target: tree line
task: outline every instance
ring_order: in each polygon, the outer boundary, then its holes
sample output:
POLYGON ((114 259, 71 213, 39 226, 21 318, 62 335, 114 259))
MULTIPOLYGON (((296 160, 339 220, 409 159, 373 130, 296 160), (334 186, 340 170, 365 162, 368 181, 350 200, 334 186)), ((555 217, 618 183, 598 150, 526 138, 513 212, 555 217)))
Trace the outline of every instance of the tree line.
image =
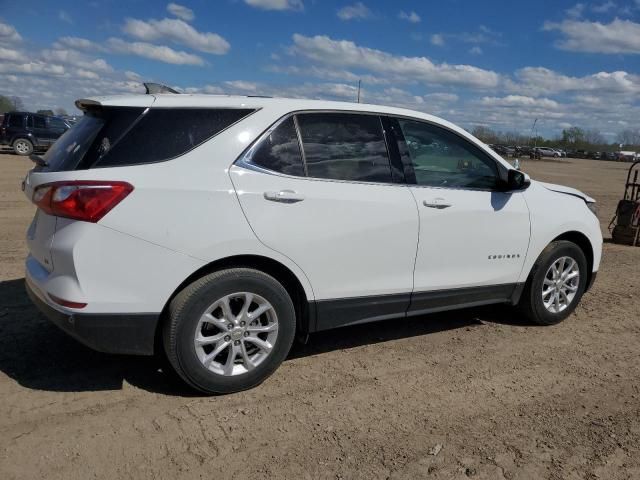
MULTIPOLYGON (((6 96, 0 95, 0 114, 2 114, 13 111, 22 111, 25 109, 24 104, 21 98, 16 96, 6 96)), ((63 107, 58 107, 53 110, 49 109, 45 109, 39 110, 38 109, 36 113, 53 116, 54 115, 67 115, 67 111, 63 107)))
POLYGON ((546 139, 540 136, 533 137, 510 131, 503 132, 493 130, 485 126, 477 126, 470 132, 476 137, 488 144, 493 144, 513 146, 532 146, 562 148, 566 150, 605 151, 617 151, 621 150, 640 151, 640 129, 626 129, 618 133, 614 143, 607 142, 604 136, 596 129, 584 129, 577 127, 572 127, 562 130, 561 134, 552 139, 546 139))

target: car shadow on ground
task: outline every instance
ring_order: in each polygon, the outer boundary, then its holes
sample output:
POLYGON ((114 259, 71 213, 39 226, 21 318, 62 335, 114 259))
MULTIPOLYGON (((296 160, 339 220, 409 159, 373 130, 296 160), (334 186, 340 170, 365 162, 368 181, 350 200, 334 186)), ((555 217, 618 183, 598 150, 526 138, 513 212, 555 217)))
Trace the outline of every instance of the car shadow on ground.
MULTIPOLYGON (((124 381, 140 389, 156 393, 179 396, 193 396, 198 394, 187 387, 168 371, 162 358, 112 355, 96 352, 72 339, 45 318, 32 304, 26 293, 23 279, 0 282, 0 371, 25 388, 56 392, 101 391, 122 389, 124 381)), ((467 327, 481 327, 484 322, 490 322, 522 326, 530 326, 512 309, 494 306, 402 319, 359 325, 313 334, 306 344, 295 344, 288 358, 293 359, 361 346, 467 327)))

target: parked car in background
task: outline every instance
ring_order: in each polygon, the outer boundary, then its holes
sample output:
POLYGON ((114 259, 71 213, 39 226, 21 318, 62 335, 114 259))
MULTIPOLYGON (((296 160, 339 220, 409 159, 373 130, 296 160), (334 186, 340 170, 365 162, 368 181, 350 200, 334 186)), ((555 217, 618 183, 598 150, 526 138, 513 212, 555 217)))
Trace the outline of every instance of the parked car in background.
POLYGON ((555 151, 559 153, 560 157, 562 157, 566 158, 567 156, 567 152, 561 149, 554 149, 555 151))
POLYGON ((113 353, 148 354, 163 350, 176 372, 191 386, 208 393, 227 393, 254 387, 275 371, 287 356, 295 336, 355 324, 488 304, 517 304, 525 316, 541 325, 557 324, 571 314, 595 279, 601 258, 602 236, 593 198, 572 188, 533 181, 460 127, 428 114, 393 107, 323 101, 221 96, 160 94, 93 98, 75 102, 87 114, 53 146, 23 181, 24 193, 39 209, 27 233, 26 285, 31 298, 60 328, 95 349, 113 353))
POLYGON ((620 161, 634 161, 638 159, 638 155, 637 152, 631 151, 620 151, 618 152, 617 153, 617 160, 620 161))
POLYGON ((612 161, 616 161, 618 158, 618 156, 616 152, 606 152, 602 155, 604 155, 604 159, 612 161))
POLYGON ((67 122, 60 118, 53 116, 49 116, 27 112, 10 112, 5 114, 3 121, 0 127, 0 144, 8 145, 12 147, 15 153, 19 155, 28 155, 39 149, 43 150, 49 147, 62 135, 71 127, 67 122))
POLYGON ((598 151, 593 151, 595 152, 589 152, 587 158, 591 159, 598 160, 602 159, 602 152, 598 151))
POLYGON ((514 147, 501 145, 488 145, 489 147, 497 153, 503 156, 507 157, 515 155, 516 151, 514 147))
POLYGON ((550 157, 558 158, 561 156, 559 152, 551 148, 545 147, 538 147, 533 149, 532 153, 530 155, 531 158, 535 158, 550 157))

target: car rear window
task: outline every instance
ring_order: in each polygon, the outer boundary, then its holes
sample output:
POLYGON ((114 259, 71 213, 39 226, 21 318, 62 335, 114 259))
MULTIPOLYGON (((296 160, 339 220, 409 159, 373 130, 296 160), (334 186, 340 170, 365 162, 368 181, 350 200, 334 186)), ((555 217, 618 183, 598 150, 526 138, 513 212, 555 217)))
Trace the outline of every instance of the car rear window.
POLYGON ((132 129, 100 159, 94 164, 99 167, 128 165, 149 163, 172 159, 191 150, 253 112, 249 109, 150 109, 146 114, 142 116, 132 129))
POLYGON ((69 170, 144 164, 168 160, 182 155, 206 141, 254 111, 250 109, 214 109, 192 108, 150 109, 119 107, 115 108, 104 108, 88 112, 52 146, 43 158, 48 165, 45 169, 50 171, 69 170))
POLYGON ((22 115, 18 115, 12 114, 14 115, 9 115, 8 118, 7 125, 10 127, 24 127, 24 116, 22 115))

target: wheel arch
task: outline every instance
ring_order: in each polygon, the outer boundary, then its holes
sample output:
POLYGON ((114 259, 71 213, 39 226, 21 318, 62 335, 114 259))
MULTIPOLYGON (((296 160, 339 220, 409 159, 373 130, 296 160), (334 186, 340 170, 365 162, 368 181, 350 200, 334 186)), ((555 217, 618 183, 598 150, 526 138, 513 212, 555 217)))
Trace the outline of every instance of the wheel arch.
POLYGON ((203 266, 194 272, 181 282, 168 299, 163 308, 156 330, 155 350, 162 348, 162 330, 169 306, 175 296, 188 285, 208 274, 218 271, 231 268, 251 268, 269 274, 282 284, 289 294, 293 302, 296 314, 296 335, 304 340, 309 332, 315 327, 315 314, 314 303, 309 301, 302 283, 291 269, 277 260, 264 256, 248 254, 249 255, 236 255, 215 260, 203 266))
POLYGON ((553 239, 552 242, 564 240, 565 241, 569 241, 577 245, 582 250, 586 257, 588 266, 587 273, 587 290, 591 286, 592 282, 594 259, 594 251, 590 239, 584 234, 576 230, 572 231, 569 231, 562 234, 553 239))

